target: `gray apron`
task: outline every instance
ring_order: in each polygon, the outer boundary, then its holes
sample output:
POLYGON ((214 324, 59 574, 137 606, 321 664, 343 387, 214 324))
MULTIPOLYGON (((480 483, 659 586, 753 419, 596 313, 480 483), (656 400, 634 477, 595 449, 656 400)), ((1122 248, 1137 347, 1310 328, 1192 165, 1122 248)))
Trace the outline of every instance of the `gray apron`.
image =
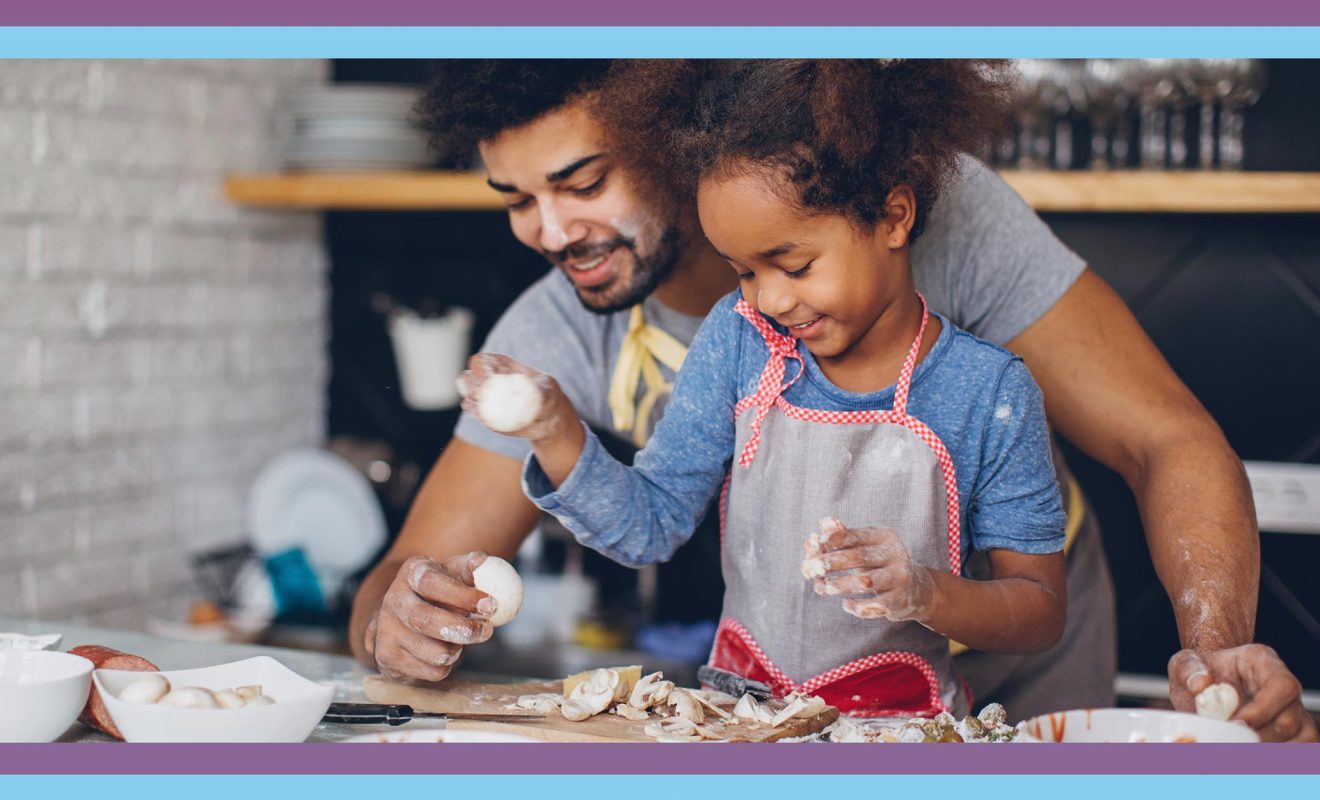
POLYGON ((744 300, 735 309, 765 337, 771 354, 755 392, 735 406, 737 459, 721 497, 723 526, 721 557, 727 588, 710 664, 768 684, 780 695, 798 691, 817 695, 854 716, 929 715, 944 711, 966 714, 968 703, 953 668, 948 639, 915 622, 858 619, 843 610, 840 596, 818 596, 801 573, 804 541, 825 515, 835 516, 848 527, 887 527, 897 532, 916 563, 961 574, 958 494, 952 461, 940 440, 926 425, 906 414, 908 390, 927 319, 923 301, 922 325, 901 370, 892 411, 829 412, 793 407, 781 395, 802 376, 804 365, 795 339, 779 333, 744 300), (785 384, 786 361, 797 360, 796 374, 785 384))

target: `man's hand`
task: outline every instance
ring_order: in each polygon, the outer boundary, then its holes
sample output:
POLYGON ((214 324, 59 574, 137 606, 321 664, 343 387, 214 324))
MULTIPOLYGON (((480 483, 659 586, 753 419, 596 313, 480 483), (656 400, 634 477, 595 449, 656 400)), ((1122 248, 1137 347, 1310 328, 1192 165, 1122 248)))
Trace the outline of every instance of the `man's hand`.
POLYGON ((893 530, 882 528, 849 529, 836 519, 828 517, 821 522, 819 532, 808 537, 804 546, 807 557, 803 564, 804 576, 814 579, 817 594, 844 596, 843 608, 848 613, 863 619, 885 618, 895 622, 921 618, 934 597, 934 583, 927 569, 914 563, 904 543, 893 530))
POLYGON ((495 600, 473 586, 472 571, 486 559, 485 553, 474 552, 439 561, 421 556, 410 557, 401 566, 383 598, 379 612, 369 623, 365 633, 364 648, 382 674, 393 679, 436 682, 446 678, 461 655, 463 646, 489 640, 493 630, 487 619, 496 609, 495 600))
POLYGON ((1290 672, 1272 648, 1258 644, 1248 645, 1213 651, 1181 650, 1172 657, 1168 666, 1171 700, 1177 710, 1195 712, 1195 695, 1215 683, 1228 683, 1236 689, 1241 699, 1241 704, 1231 719, 1243 721, 1258 732, 1264 742, 1314 742, 1318 740, 1316 723, 1302 706, 1300 682, 1290 672))

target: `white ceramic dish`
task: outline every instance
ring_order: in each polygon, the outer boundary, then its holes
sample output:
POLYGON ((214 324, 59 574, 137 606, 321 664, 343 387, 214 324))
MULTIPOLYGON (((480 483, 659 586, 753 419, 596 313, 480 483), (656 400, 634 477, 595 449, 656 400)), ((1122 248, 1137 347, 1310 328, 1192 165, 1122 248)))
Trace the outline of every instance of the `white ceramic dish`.
POLYGON ((45 650, 52 651, 56 649, 62 640, 62 634, 27 635, 18 633, 7 632, 0 634, 0 650, 45 650))
POLYGON ((530 737, 507 733, 473 730, 416 729, 389 731, 352 737, 341 741, 345 743, 413 743, 417 744, 456 743, 544 743, 544 741, 530 737))
POLYGON ((384 543, 387 536, 387 527, 379 501, 366 478, 345 460, 329 452, 313 448, 298 448, 283 453, 261 471, 252 487, 247 510, 248 528, 253 546, 262 556, 272 556, 294 548, 301 548, 310 566, 324 579, 327 575, 346 576, 366 565, 384 543))
POLYGON ((0 649, 0 736, 0 742, 51 742, 60 737, 75 721, 87 701, 94 665, 90 660, 72 654, 39 650, 0 649))
POLYGON ((1113 742, 1124 743, 1221 742, 1242 743, 1259 741, 1259 735, 1241 723, 1221 721, 1186 713, 1162 710, 1109 708, 1105 709, 1082 709, 1039 716, 1026 721, 1015 742, 1113 742))
POLYGON ((99 669, 91 676, 113 721, 128 742, 303 742, 325 714, 335 690, 304 678, 269 656, 259 656, 241 661, 205 668, 161 672, 175 688, 194 686, 214 690, 260 684, 264 693, 275 700, 275 704, 234 709, 191 709, 123 702, 117 698, 122 689, 143 676, 141 672, 99 669))

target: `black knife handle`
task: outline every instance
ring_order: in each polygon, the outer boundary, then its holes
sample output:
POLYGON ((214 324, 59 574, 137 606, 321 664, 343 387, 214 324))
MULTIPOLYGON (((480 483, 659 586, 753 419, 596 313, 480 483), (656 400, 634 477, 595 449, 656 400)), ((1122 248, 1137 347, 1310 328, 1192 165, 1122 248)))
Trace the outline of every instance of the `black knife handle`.
POLYGON ((386 724, 392 726, 398 726, 409 722, 415 713, 411 706, 403 705, 357 703, 332 703, 323 717, 322 722, 346 724, 386 724))

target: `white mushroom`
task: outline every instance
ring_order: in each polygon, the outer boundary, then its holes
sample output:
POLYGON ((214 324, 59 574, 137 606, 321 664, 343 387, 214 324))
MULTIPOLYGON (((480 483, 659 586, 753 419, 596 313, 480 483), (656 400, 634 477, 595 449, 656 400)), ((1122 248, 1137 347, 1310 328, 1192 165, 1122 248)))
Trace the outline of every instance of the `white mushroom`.
POLYGON ((1228 720, 1238 708, 1240 701, 1239 694, 1231 684, 1219 683, 1210 686, 1198 694, 1195 698, 1196 713, 1200 715, 1219 720, 1228 720))
POLYGON ((696 723, 688 719, 680 717, 670 717, 650 723, 644 727, 643 732, 647 735, 658 739, 663 736, 670 737, 686 737, 690 740, 700 739, 701 737, 696 723))
POLYGON ((168 680, 159 674, 149 674, 132 682, 119 693, 119 699, 124 702, 138 704, 151 704, 156 703, 169 693, 171 688, 168 680))
POLYGON ((825 709, 826 703, 819 697, 794 694, 786 698, 787 704, 771 720, 770 724, 774 727, 778 727, 794 718, 814 716, 825 709))
POLYGON ((977 716, 985 728, 992 729, 1006 723, 1006 711, 1003 705, 998 703, 990 703, 984 707, 977 716))
POLYGON ((577 722, 584 721, 598 712, 594 711, 583 703, 572 699, 569 699, 564 701, 559 710, 563 717, 567 720, 577 722))
POLYGON ((262 694, 250 700, 246 701, 245 706, 259 706, 272 705, 276 703, 275 699, 265 694, 262 694))
POLYGON ((532 694, 519 696, 515 702, 515 708, 534 711, 539 714, 548 715, 555 713, 565 700, 560 694, 550 693, 532 694))
POLYGON ((698 723, 703 722, 705 718, 702 703, 687 689, 675 689, 670 694, 668 702, 676 716, 698 723))
POLYGON ((603 712, 614 702, 621 679, 617 671, 608 669, 598 669, 593 671, 589 678, 575 686, 569 698, 565 700, 561 710, 565 718, 580 722, 575 717, 585 710, 588 716, 603 712), (575 705, 573 709, 569 708, 570 704, 575 705))
POLYGON ((497 604, 494 614, 490 619, 491 624, 496 627, 504 625, 513 619, 519 611, 523 602, 523 584, 514 567, 503 559, 495 556, 488 556, 473 572, 474 585, 479 590, 491 596, 497 604))
POLYGON ((733 714, 738 718, 755 722, 759 720, 756 713, 759 705, 756 699, 750 694, 744 694, 737 702, 733 710, 733 714))
POLYGON ((240 698, 246 702, 251 700, 263 693, 263 687, 259 685, 238 686, 234 691, 240 698))
POLYGON ((662 672, 655 672, 642 677, 634 687, 628 700, 630 706, 640 709, 647 709, 665 702, 674 686, 672 682, 663 680, 662 672))
MULTIPOLYGON (((685 690, 702 704, 707 709, 713 711, 718 718, 722 720, 727 720, 731 717, 730 713, 717 706, 707 694, 701 690, 685 690)), ((730 696, 719 693, 721 696, 728 697, 731 703, 734 699, 730 696)))
POLYGON ((538 418, 542 404, 542 391, 532 378, 520 373, 500 373, 489 376, 481 386, 477 400, 477 415, 491 430, 502 433, 510 433, 525 428, 538 418))
POLYGON ((185 687, 172 690, 158 701, 160 705, 173 707, 195 709, 214 709, 219 707, 217 702, 212 692, 204 688, 196 687, 185 687))
POLYGON ((617 715, 633 721, 644 721, 650 719, 650 715, 646 709, 635 707, 627 703, 619 703, 614 707, 613 712, 617 715))
POLYGON ((244 699, 238 695, 236 691, 231 689, 224 689, 214 693, 214 698, 216 702, 221 708, 230 709, 242 708, 245 704, 244 699))

